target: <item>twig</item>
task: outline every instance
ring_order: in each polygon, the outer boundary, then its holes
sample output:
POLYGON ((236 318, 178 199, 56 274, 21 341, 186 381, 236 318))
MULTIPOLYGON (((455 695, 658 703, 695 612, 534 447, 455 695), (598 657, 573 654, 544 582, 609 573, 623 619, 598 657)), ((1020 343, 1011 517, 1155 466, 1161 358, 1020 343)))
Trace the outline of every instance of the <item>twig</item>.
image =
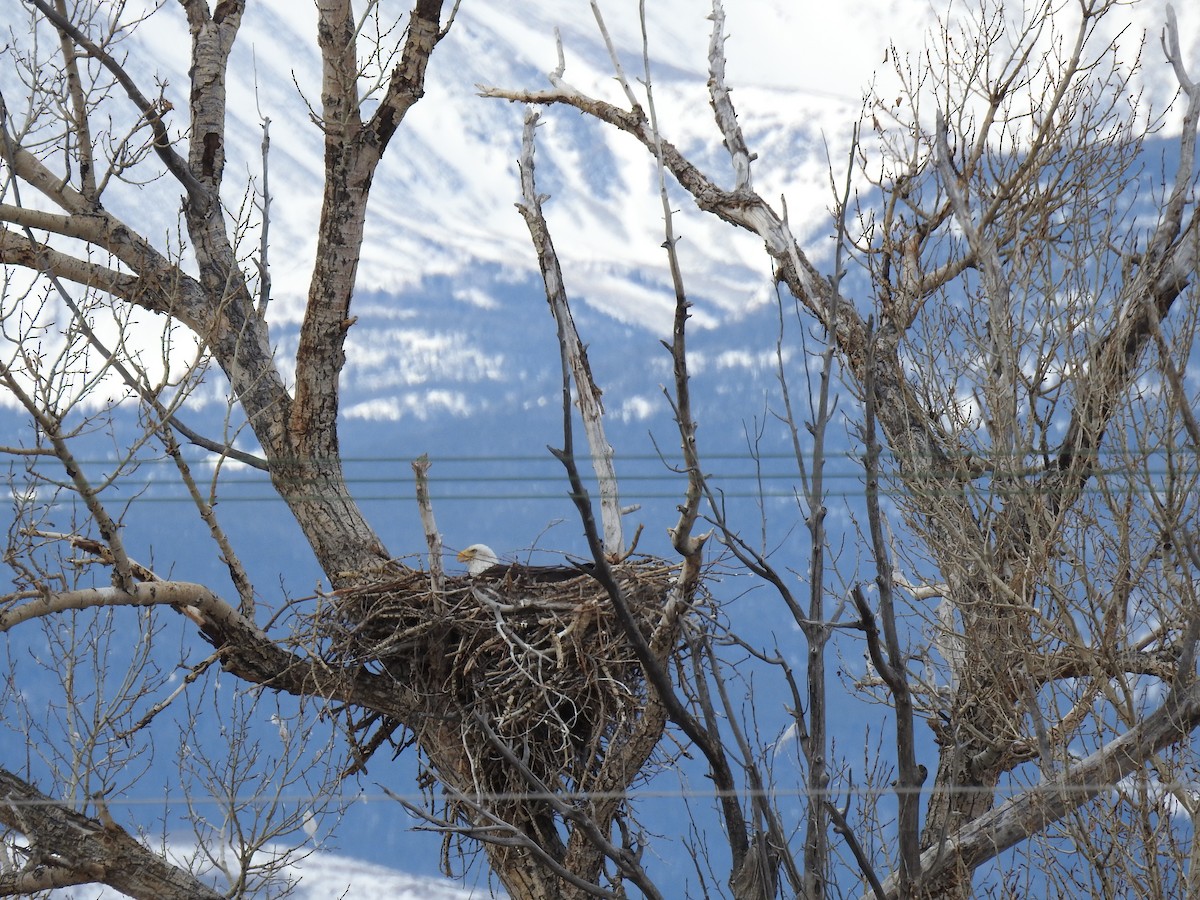
POLYGON ((269 235, 271 198, 269 190, 269 155, 270 145, 269 128, 271 121, 269 117, 261 116, 263 136, 261 145, 262 167, 261 213, 262 217, 259 252, 255 262, 259 277, 259 294, 257 310, 260 317, 265 318, 271 294, 271 278, 269 260, 269 235))
POLYGON ((68 36, 113 75, 142 115, 150 123, 154 136, 154 149, 169 170, 186 190, 191 200, 198 205, 206 206, 210 198, 210 190, 193 175, 187 161, 172 148, 169 132, 157 106, 143 95, 131 76, 111 55, 92 41, 64 16, 59 13, 43 0, 28 0, 51 21, 60 32, 68 36))
POLYGON ((419 512, 428 548, 428 562, 431 587, 436 597, 441 597, 444 592, 445 576, 442 561, 442 539, 437 527, 428 487, 428 473, 431 463, 427 454, 423 454, 411 463, 415 478, 415 489, 419 512))
MULTIPOLYGON (((544 794, 549 805, 561 816, 586 832, 591 843, 595 846, 617 865, 625 876, 642 890, 646 897, 661 900, 662 896, 639 863, 621 848, 616 847, 598 828, 587 812, 565 802, 540 779, 493 729, 483 717, 475 714, 476 725, 484 732, 492 746, 496 748, 511 766, 518 771, 534 791, 544 794)), ((597 896, 611 896, 608 892, 597 891, 597 896)), ((585 884, 581 885, 593 889, 597 886, 585 884)))
POLYGON ((834 825, 834 831, 845 841, 873 892, 876 900, 888 900, 888 896, 869 858, 860 843, 843 810, 839 809, 830 799, 823 802, 834 825))
POLYGON ((31 416, 52 445, 58 458, 112 553, 113 559, 113 584, 122 589, 130 589, 135 583, 130 561, 126 554, 119 526, 111 517, 86 475, 83 468, 75 458, 61 430, 61 423, 48 410, 41 408, 25 390, 7 365, 0 360, 0 379, 31 416))
MULTIPOLYGON (((38 259, 37 271, 48 279, 57 294, 71 311, 79 329, 91 345, 134 392, 152 409, 162 422, 169 424, 193 444, 205 450, 225 456, 262 471, 268 468, 266 461, 254 455, 204 437, 179 420, 175 412, 164 405, 144 374, 140 372, 136 374, 101 341, 51 265, 51 259, 58 256, 57 252, 37 241, 28 222, 22 224, 22 230, 32 252, 38 259)), ((6 210, 5 218, 19 225, 22 221, 14 214, 25 212, 21 201, 19 185, 16 176, 16 149, 11 141, 7 125, 7 113, 4 98, 0 95, 0 150, 7 165, 10 183, 16 206, 6 210)), ((73 233, 74 217, 55 217, 64 227, 51 229, 63 234, 89 240, 84 234, 73 233)), ((46 216, 44 212, 29 210, 31 217, 46 216)), ((75 262, 72 257, 64 257, 75 262)))
POLYGON ((383 791, 415 815, 432 824, 430 830, 469 836, 483 843, 524 849, 535 857, 537 861, 563 880, 584 891, 589 895, 607 900, 618 900, 620 895, 606 890, 579 877, 565 867, 534 840, 512 824, 504 820, 491 808, 449 785, 445 785, 451 801, 469 809, 477 816, 484 818, 487 824, 465 827, 460 824, 436 817, 384 787, 383 791))
POLYGON ((724 138, 724 144, 733 162, 735 173, 735 192, 752 191, 750 164, 755 157, 749 150, 737 118, 725 77, 726 54, 724 48, 725 38, 725 15, 721 0, 713 0, 711 18, 713 24, 709 47, 709 83, 710 100, 717 124, 724 138))
POLYGON ((138 731, 146 727, 206 671, 210 668, 212 664, 218 661, 220 656, 219 652, 213 652, 198 664, 194 665, 188 673, 180 681, 179 685, 164 699, 156 703, 131 727, 115 733, 114 737, 120 740, 126 740, 138 731))
POLYGON ((192 475, 190 466, 184 458, 169 423, 163 423, 158 430, 167 452, 174 462, 182 480, 201 518, 208 527, 210 534, 220 551, 221 558, 225 563, 240 599, 239 608, 242 615, 252 621, 255 615, 255 590, 249 575, 224 530, 217 519, 213 505, 202 496, 192 475))

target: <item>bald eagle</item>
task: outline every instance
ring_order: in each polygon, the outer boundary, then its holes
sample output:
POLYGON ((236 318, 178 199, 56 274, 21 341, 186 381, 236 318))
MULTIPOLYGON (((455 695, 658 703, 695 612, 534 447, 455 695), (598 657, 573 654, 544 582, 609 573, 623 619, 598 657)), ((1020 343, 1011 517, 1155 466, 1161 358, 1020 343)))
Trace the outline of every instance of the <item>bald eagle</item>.
POLYGON ((467 576, 492 580, 514 580, 544 582, 564 581, 591 574, 593 567, 591 563, 580 563, 564 566, 534 566, 503 562, 491 548, 481 542, 469 546, 457 554, 458 561, 467 564, 467 576))
POLYGON ((480 542, 467 547, 457 554, 458 562, 466 563, 468 575, 477 576, 489 569, 500 564, 499 558, 491 548, 480 542))

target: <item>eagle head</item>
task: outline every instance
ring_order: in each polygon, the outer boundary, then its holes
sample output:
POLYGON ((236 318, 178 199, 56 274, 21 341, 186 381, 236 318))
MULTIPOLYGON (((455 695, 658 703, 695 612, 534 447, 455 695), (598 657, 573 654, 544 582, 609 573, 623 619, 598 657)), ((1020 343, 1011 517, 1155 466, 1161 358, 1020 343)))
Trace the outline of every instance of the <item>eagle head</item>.
POLYGON ((500 559, 491 548, 484 544, 477 543, 467 547, 457 554, 457 560, 467 565, 467 575, 475 576, 500 563, 500 559))

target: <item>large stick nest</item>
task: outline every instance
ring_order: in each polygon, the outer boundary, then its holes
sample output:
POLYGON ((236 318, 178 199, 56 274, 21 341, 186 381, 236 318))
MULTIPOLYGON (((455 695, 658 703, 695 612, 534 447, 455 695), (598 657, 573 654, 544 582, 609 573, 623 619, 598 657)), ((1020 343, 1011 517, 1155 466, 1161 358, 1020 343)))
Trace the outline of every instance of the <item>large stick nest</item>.
MULTIPOLYGON (((474 576, 446 576, 440 590, 434 587, 429 573, 409 569, 385 580, 338 592, 338 622, 327 646, 338 661, 363 665, 393 678, 427 700, 408 725, 427 749, 456 731, 470 766, 449 781, 461 790, 488 795, 529 793, 532 776, 553 792, 591 790, 609 749, 632 739, 649 701, 642 667, 602 585, 583 570, 527 568, 512 565, 474 576), (436 741, 420 740, 427 729, 437 729, 436 741), (513 753, 527 770, 511 763, 513 753)), ((664 613, 680 572, 659 559, 639 558, 612 567, 626 604, 647 641, 665 627, 658 646, 676 647, 681 615, 664 613)), ((364 758, 376 749, 365 728, 357 737, 364 758)), ((662 730, 661 722, 648 746, 656 744, 662 730)), ((460 821, 466 810, 453 810, 460 821)))

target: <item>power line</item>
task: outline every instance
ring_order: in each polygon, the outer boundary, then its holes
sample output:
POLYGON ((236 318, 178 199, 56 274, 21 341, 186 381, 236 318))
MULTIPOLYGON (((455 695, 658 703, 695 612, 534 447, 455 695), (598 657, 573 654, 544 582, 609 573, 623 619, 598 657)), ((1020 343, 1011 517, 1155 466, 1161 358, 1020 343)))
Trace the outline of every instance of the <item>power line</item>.
MULTIPOLYGON (((432 464, 527 462, 543 463, 556 468, 562 467, 560 463, 546 452, 521 454, 499 454, 427 455, 432 464)), ((796 455, 790 451, 758 452, 743 449, 703 453, 702 458, 706 461, 710 460, 761 461, 784 460, 795 463, 796 455)), ((336 458, 343 464, 394 464, 407 467, 424 453, 409 455, 341 455, 336 458)), ((654 453, 616 453, 616 462, 652 462, 662 465, 670 464, 673 460, 669 455, 654 453)), ((822 453, 825 460, 848 460, 860 464, 863 456, 860 451, 849 450, 827 450, 822 453)), ((160 464, 172 469, 175 463, 170 457, 157 456, 135 460, 139 466, 160 464)), ((112 456, 91 458, 79 456, 75 460, 82 465, 105 465, 114 463, 112 456)), ((193 465, 203 463, 216 458, 213 454, 204 454, 188 461, 193 465)), ((589 453, 575 453, 575 459, 581 463, 594 459, 589 453)), ((995 454, 986 454, 987 460, 1000 461, 1001 457, 995 454)), ((1027 457, 1018 456, 1013 458, 1019 462, 1027 457)), ((981 451, 977 458, 986 458, 981 451)), ((805 457, 806 464, 811 462, 810 457, 805 457)))
MULTIPOLYGON (((1092 782, 1065 784, 1052 781, 1024 787, 1001 788, 967 785, 924 785, 915 787, 846 785, 842 787, 812 788, 805 785, 725 791, 700 788, 649 789, 641 788, 624 791, 583 791, 473 792, 462 795, 467 799, 479 802, 533 802, 554 799, 571 802, 617 800, 639 801, 652 800, 704 800, 774 798, 798 798, 835 800, 848 797, 883 798, 904 794, 928 797, 935 793, 962 796, 991 796, 1000 803, 1029 794, 1056 795, 1090 795, 1124 789, 1127 779, 1115 782, 1092 782)), ((105 796, 106 806, 131 808, 169 804, 216 805, 252 805, 262 803, 314 804, 335 801, 369 803, 402 800, 419 804, 428 798, 422 792, 402 793, 390 790, 386 792, 312 793, 285 794, 274 791, 263 793, 223 795, 219 797, 191 793, 138 797, 105 796)), ((1155 782, 1150 787, 1163 791, 1179 791, 1200 795, 1200 782, 1155 782)), ((33 807, 61 806, 64 800, 6 798, 5 805, 33 807)), ((453 795, 447 794, 443 799, 454 800, 453 795)))
MULTIPOLYGON (((559 463, 543 454, 485 454, 435 457, 430 461, 453 471, 431 472, 428 479, 435 502, 561 501, 572 497, 559 463), (464 466, 493 469, 482 472, 463 471, 464 466), (505 466, 517 466, 516 471, 494 471, 505 466)), ((787 452, 760 453, 726 451, 705 455, 705 478, 721 499, 792 500, 802 490, 799 468, 781 468, 781 461, 796 467, 795 455, 787 452), (714 468, 730 461, 744 463, 744 467, 714 468)), ((357 502, 415 502, 415 490, 408 469, 413 457, 388 455, 343 456, 344 480, 357 502), (365 465, 377 471, 362 472, 365 465)), ((142 503, 192 503, 181 482, 154 474, 162 466, 174 467, 173 460, 160 458, 124 463, 110 459, 86 458, 75 460, 83 469, 102 472, 114 482, 109 488, 142 503), (121 476, 113 471, 126 464, 130 473, 121 476), (145 468, 150 474, 136 475, 145 468)), ((684 476, 657 454, 618 455, 620 493, 625 501, 678 500, 684 476), (638 466, 649 461, 657 467, 652 472, 638 466)), ((277 503, 282 497, 265 473, 249 474, 232 465, 215 478, 200 477, 196 479, 222 503, 277 503)), ((975 499, 1024 495, 1049 495, 1054 489, 1038 482, 1038 477, 1056 470, 1043 468, 1006 481, 989 474, 965 483, 959 481, 922 491, 923 497, 966 492, 975 499)), ((1138 492, 1158 491, 1156 479, 1174 477, 1182 483, 1188 480, 1164 462, 1133 467, 1127 464, 1096 466, 1082 493, 1089 494, 1110 489, 1105 479, 1137 480, 1142 483, 1130 486, 1138 492)), ((826 497, 850 500, 865 495, 865 475, 858 452, 844 450, 825 454, 826 497)), ((281 492, 291 501, 325 501, 327 495, 305 492, 303 482, 297 481, 298 490, 281 492)), ((888 488, 885 481, 883 496, 910 496, 910 488, 903 484, 888 488)), ((191 465, 212 465, 211 457, 202 457, 191 465)), ((589 489, 596 484, 595 476, 583 475, 589 489)), ((944 479, 929 475, 932 482, 944 479)))
MULTIPOLYGON (((544 477, 512 476, 437 480, 430 496, 435 503, 462 502, 560 501, 573 499, 565 477, 544 477), (482 487, 497 485, 495 490, 457 490, 453 487, 482 487), (512 490, 497 489, 506 484, 514 486, 512 490)), ((709 473, 706 478, 720 500, 791 500, 804 496, 799 477, 785 474, 735 475, 709 473), (733 490, 725 486, 732 483, 740 486, 733 490)), ((283 500, 321 502, 332 499, 332 495, 300 491, 276 491, 265 478, 260 480, 218 480, 215 501, 222 504, 279 502, 283 500)), ((131 501, 139 504, 193 502, 181 483, 147 479, 120 479, 100 495, 113 501, 112 491, 121 491, 121 502, 131 501)), ((415 502, 415 488, 405 479, 361 478, 349 477, 344 480, 351 492, 347 498, 357 502, 415 502), (395 490, 354 490, 394 485, 395 490)), ((619 477, 622 502, 678 500, 682 490, 682 476, 665 475, 660 478, 619 477)), ((927 489, 920 492, 921 497, 957 496, 960 490, 974 500, 1023 496, 1048 496, 1061 490, 1037 485, 1012 487, 952 485, 941 489, 927 489)), ((827 472, 824 497, 848 500, 865 496, 861 473, 837 475, 827 472)), ((1100 495, 1115 489, 1093 481, 1082 488, 1070 490, 1087 496, 1100 495)), ((906 485, 881 489, 881 496, 892 498, 915 496, 906 485)), ((1131 487, 1136 494, 1152 494, 1162 490, 1150 482, 1119 488, 1122 495, 1131 487)), ((1158 472, 1108 472, 1108 477, 1152 479, 1158 472)), ((596 486, 592 478, 586 486, 596 486)), ((208 491, 201 479, 202 490, 208 491)))

